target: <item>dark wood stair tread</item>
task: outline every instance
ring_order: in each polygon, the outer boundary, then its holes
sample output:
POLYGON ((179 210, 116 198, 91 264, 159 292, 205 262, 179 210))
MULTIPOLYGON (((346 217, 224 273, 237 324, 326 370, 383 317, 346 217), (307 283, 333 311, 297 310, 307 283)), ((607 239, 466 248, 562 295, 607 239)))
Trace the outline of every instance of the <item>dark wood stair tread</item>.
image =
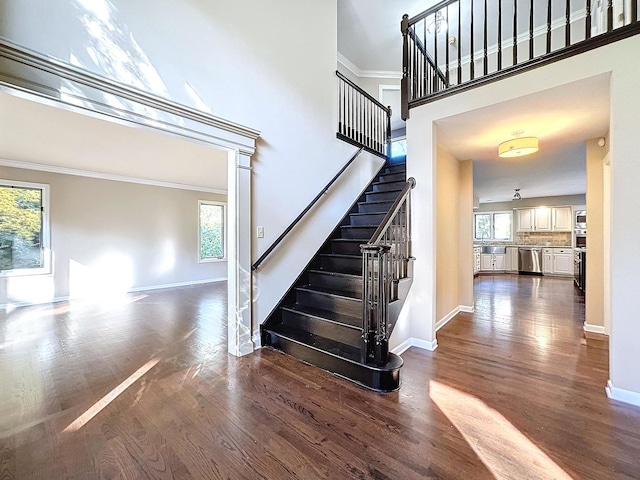
POLYGON ((288 339, 334 356, 356 363, 360 364, 361 352, 359 348, 348 345, 307 332, 285 324, 278 324, 267 328, 267 330, 275 333, 288 339))
MULTIPOLYGON (((319 256, 324 257, 333 257, 347 259, 353 260, 354 259, 362 259, 362 256, 360 255, 337 254, 332 253, 324 253, 319 255, 319 256)), ((361 241, 360 239, 344 239, 346 240, 350 240, 361 241)), ((327 270, 322 270, 325 271, 327 270)))
POLYGON ((305 305, 293 304, 295 305, 286 305, 281 307, 281 309, 309 316, 330 322, 332 322, 343 326, 361 331, 362 327, 362 320, 361 318, 339 313, 334 311, 316 308, 305 305))
POLYGON ((330 275, 338 277, 341 277, 354 280, 359 280, 363 279, 361 275, 330 271, 326 270, 318 269, 308 269, 308 273, 314 273, 326 275, 330 275))
MULTIPOLYGON (((360 213, 358 212, 354 213, 350 213, 349 216, 360 216, 360 217, 364 216, 379 215, 383 215, 387 213, 387 211, 381 211, 377 212, 368 212, 360 213)), ((379 225, 370 225, 376 227, 379 225)), ((357 225, 355 226, 359 226, 361 225, 357 225)))
POLYGON ((266 328, 266 330, 311 348, 353 363, 368 370, 381 372, 398 370, 403 364, 402 358, 393 354, 389 354, 389 362, 383 365, 379 366, 370 365, 361 363, 360 358, 361 352, 359 348, 348 345, 316 335, 310 333, 284 324, 277 324, 266 328))
POLYGON ((334 242, 343 243, 341 242, 350 243, 361 243, 363 242, 359 239, 343 238, 336 238, 329 241, 334 242))
POLYGON ((336 289, 318 286, 311 285, 297 286, 294 290, 321 294, 328 295, 349 300, 357 301, 361 302, 362 300, 358 298, 351 296, 349 292, 344 292, 346 291, 336 289))

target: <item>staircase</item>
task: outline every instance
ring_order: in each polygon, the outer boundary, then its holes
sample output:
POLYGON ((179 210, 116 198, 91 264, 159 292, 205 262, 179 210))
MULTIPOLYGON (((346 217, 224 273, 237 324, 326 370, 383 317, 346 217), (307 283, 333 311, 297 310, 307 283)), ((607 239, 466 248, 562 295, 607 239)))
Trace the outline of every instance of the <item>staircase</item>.
MULTIPOLYGON (((284 352, 306 362, 348 379, 362 386, 377 391, 385 392, 397 390, 400 385, 399 371, 403 363, 400 357, 392 353, 384 354, 387 361, 375 365, 365 361, 363 337, 363 256, 359 246, 368 242, 407 183, 405 163, 387 163, 314 257, 275 310, 262 325, 262 344, 284 352)), ((399 279, 394 286, 389 305, 389 328, 386 332, 390 335, 411 282, 411 265, 405 265, 406 278, 399 279)))

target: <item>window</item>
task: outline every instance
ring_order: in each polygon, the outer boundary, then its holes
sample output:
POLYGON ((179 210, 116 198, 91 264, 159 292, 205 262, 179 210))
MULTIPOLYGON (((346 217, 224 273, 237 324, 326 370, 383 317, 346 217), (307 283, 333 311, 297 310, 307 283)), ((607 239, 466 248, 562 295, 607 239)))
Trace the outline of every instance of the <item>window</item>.
POLYGON ((486 213, 478 213, 474 214, 474 240, 511 240, 512 232, 512 212, 488 212, 486 213))
POLYGON ((6 276, 50 273, 50 263, 48 205, 49 191, 48 185, 0 180, 0 276, 6 276))
POLYGON ((396 158, 406 156, 406 138, 396 139, 391 142, 391 158, 396 158))
POLYGON ((221 203, 208 201, 199 201, 199 261, 204 262, 220 260, 224 260, 226 256, 225 228, 226 222, 226 205, 221 203))

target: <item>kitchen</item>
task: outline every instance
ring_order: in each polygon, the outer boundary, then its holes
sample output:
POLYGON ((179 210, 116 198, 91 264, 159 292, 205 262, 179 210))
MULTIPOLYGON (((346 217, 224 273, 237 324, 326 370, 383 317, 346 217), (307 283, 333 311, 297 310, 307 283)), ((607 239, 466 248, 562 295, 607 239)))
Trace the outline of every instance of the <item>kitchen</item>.
MULTIPOLYGON (((474 213, 474 275, 483 274, 508 273, 538 275, 551 275, 573 279, 577 287, 584 295, 585 291, 586 223, 586 213, 585 206, 579 203, 575 205, 564 205, 528 207, 515 206, 512 211, 491 211, 474 213)), ((574 199, 549 198, 551 202, 573 200, 581 203, 584 197, 576 194, 574 199)), ((521 199, 516 198, 520 195, 516 190, 514 202, 521 199)))

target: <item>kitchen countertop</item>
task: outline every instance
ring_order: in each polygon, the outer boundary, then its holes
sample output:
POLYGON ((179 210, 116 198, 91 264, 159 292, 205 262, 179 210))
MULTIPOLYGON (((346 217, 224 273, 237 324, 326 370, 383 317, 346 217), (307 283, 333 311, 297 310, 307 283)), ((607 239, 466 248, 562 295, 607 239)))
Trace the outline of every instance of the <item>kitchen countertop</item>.
POLYGON ((537 248, 554 248, 569 249, 573 249, 574 247, 570 245, 536 245, 514 244, 474 244, 473 247, 476 248, 480 248, 484 246, 495 246, 514 247, 537 248))

